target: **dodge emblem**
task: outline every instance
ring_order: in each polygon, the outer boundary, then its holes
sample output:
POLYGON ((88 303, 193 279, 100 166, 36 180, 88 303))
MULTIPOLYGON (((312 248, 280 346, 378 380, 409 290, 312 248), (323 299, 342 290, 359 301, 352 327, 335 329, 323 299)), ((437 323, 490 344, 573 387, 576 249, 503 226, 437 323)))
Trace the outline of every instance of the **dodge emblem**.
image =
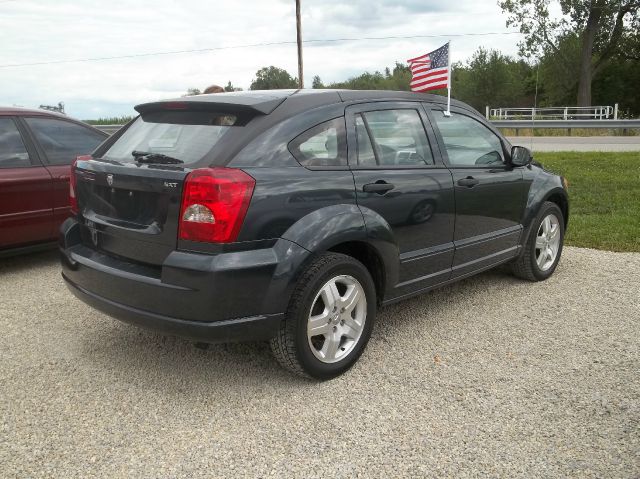
POLYGON ((106 177, 107 184, 110 186, 112 186, 114 181, 113 175, 112 174, 108 174, 106 177))

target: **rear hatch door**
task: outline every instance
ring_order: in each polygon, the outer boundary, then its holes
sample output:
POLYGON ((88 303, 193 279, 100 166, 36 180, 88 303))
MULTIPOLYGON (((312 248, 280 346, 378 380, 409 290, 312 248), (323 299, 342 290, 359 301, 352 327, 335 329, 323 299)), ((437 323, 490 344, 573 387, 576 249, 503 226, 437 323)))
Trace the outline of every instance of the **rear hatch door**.
POLYGON ((182 188, 184 180, 190 170, 179 168, 170 169, 165 166, 146 165, 138 167, 131 165, 115 165, 98 161, 79 162, 76 169, 77 187, 77 195, 80 213, 82 240, 85 245, 103 252, 140 262, 156 265, 160 265, 171 251, 176 247, 182 188))
POLYGON ((245 126, 255 117, 270 114, 285 98, 263 95, 251 95, 248 100, 237 96, 215 95, 216 100, 202 101, 195 98, 145 104, 135 107, 141 114, 111 145, 108 141, 93 154, 94 158, 88 161, 78 161, 75 172, 77 184, 77 197, 83 245, 125 259, 150 265, 161 265, 171 251, 176 250, 183 185, 189 172, 196 168, 224 165, 225 155, 232 154, 229 145, 242 143, 247 130, 245 126))

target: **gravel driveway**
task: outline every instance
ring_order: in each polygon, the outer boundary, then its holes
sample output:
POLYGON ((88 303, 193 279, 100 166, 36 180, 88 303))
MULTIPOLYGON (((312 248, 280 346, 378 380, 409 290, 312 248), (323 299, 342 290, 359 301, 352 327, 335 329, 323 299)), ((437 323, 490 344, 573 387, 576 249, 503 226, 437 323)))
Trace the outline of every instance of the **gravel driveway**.
POLYGON ((217 345, 203 351, 180 339, 163 337, 125 325, 95 312, 71 296, 62 283, 55 253, 0 260, 0 417, 0 477, 367 477, 638 477, 640 473, 640 255, 567 248, 556 274, 545 283, 530 284, 493 271, 382 310, 369 347, 355 368, 341 378, 322 384, 293 377, 279 368, 265 344, 217 345))

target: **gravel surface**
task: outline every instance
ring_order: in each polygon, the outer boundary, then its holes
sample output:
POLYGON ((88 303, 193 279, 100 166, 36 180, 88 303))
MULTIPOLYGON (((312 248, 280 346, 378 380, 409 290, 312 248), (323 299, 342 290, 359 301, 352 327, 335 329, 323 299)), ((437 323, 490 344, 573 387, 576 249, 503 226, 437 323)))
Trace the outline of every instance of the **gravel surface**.
POLYGON ((202 351, 186 341, 139 330, 99 314, 71 296, 62 283, 55 253, 0 260, 0 389, 0 477, 366 477, 640 477, 640 254, 567 248, 556 274, 545 283, 524 283, 496 270, 382 310, 369 347, 355 368, 341 378, 322 384, 293 377, 278 367, 265 344, 216 345, 202 351))

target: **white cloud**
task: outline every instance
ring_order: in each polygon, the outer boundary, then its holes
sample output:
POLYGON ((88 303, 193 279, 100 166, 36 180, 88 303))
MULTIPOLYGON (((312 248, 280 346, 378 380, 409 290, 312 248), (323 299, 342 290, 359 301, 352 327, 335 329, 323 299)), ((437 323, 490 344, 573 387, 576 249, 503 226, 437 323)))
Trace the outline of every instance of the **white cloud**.
MULTIPOLYGON (((259 43, 295 41, 294 0, 247 0, 232 2, 158 0, 151 2, 128 0, 22 0, 0 3, 0 65, 104 57, 207 48, 222 48, 259 43)), ((259 67, 274 65, 287 69, 294 76, 297 72, 295 44, 244 48, 232 48, 203 52, 45 65, 0 68, 0 104, 34 106, 65 101, 69 115, 84 119, 133 113, 133 105, 141 102, 180 95, 190 87, 203 88, 212 83, 224 85, 228 81, 246 89, 259 67)), ((303 34, 305 39, 377 37, 419 35, 443 35, 435 38, 373 40, 304 44, 305 83, 309 86, 313 75, 319 75, 326 82, 343 80, 366 70, 375 71, 440 46, 450 34, 505 31, 505 18, 493 1, 461 0, 451 4, 429 0, 351 0, 303 0, 303 34)), ((518 36, 451 37, 453 61, 467 59, 478 46, 501 49, 504 53, 515 54, 518 36)))

